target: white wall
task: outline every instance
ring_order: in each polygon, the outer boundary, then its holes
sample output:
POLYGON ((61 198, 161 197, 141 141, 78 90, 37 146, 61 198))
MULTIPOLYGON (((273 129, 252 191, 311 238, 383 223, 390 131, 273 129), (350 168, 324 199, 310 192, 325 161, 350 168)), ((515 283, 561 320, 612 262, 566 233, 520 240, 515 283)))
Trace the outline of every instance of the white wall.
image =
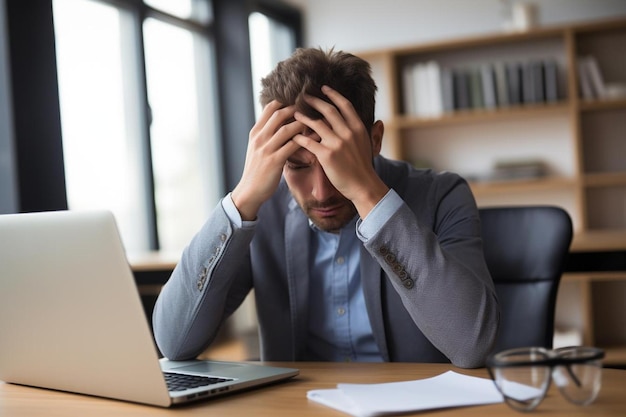
MULTIPOLYGON (((332 47, 351 52, 382 48, 501 31, 503 26, 507 1, 499 0, 287 0, 292 4, 300 7, 304 15, 305 45, 325 48, 332 47)), ((539 9, 538 18, 540 24, 546 25, 606 18, 618 16, 626 16, 626 0, 533 0, 539 9)))

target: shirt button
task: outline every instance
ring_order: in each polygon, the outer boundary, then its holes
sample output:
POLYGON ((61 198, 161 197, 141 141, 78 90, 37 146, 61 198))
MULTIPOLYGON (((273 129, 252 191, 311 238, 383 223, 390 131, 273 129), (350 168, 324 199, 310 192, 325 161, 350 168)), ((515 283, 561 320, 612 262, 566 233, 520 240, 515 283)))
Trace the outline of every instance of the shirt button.
POLYGON ((345 313, 346 312, 345 309, 340 307, 340 308, 337 309, 337 313, 339 316, 343 316, 345 313))
POLYGON ((345 260, 344 257, 339 257, 336 259, 336 263, 340 265, 344 264, 345 260))

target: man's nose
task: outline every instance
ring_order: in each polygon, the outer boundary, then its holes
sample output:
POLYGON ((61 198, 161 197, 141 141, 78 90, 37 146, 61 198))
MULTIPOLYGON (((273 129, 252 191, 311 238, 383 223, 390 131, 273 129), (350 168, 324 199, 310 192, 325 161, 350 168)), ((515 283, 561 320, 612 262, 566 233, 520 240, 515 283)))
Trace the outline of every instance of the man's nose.
POLYGON ((312 195, 316 200, 321 202, 326 200, 331 197, 336 191, 336 190, 326 175, 321 165, 318 162, 313 169, 313 180, 312 195))

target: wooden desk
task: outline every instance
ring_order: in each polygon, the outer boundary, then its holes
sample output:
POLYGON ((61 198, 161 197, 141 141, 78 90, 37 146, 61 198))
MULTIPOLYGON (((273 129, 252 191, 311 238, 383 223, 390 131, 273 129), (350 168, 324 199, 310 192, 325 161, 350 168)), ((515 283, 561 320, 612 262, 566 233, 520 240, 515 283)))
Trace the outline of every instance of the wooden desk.
MULTIPOLYGON (((166 409, 91 397, 0 383, 0 417, 75 416, 105 417, 116 416, 126 417, 143 416, 148 417, 171 416, 243 416, 268 417, 347 416, 345 414, 308 400, 306 396, 307 391, 314 389, 335 388, 338 382, 375 383, 412 380, 435 376, 450 369, 469 375, 488 377, 486 369, 464 370, 441 364, 417 364, 395 363, 375 364, 353 363, 277 363, 281 366, 297 367, 301 371, 299 376, 289 381, 233 395, 170 409, 166 409)), ((626 370, 604 369, 603 374, 603 387, 597 399, 592 405, 585 407, 573 405, 563 398, 553 384, 548 394, 535 413, 552 416, 578 416, 583 415, 606 416, 626 416, 626 370)), ((450 416, 522 416, 503 403, 491 405, 447 409, 415 414, 420 416, 431 415, 439 417, 450 416)))

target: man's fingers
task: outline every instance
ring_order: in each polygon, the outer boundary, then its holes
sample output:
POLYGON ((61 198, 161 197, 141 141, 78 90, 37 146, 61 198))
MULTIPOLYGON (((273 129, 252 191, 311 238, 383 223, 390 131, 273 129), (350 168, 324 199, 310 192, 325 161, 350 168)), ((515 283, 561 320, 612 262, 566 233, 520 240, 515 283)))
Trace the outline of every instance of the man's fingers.
MULTIPOLYGON (((305 95, 304 98, 307 103, 321 114, 331 127, 331 129, 340 134, 344 133, 343 131, 347 126, 346 122, 341 112, 333 105, 315 96, 305 95)), ((312 123, 316 122, 312 119, 307 117, 308 121, 312 123)), ((321 135, 322 131, 317 133, 321 135)))
POLYGON ((340 136, 345 138, 351 131, 355 132, 361 130, 362 122, 359 116, 356 112, 351 102, 335 90, 326 86, 322 86, 322 92, 331 100, 332 104, 314 96, 306 95, 305 98, 306 102, 322 114, 331 126, 333 130, 337 132, 340 136))
POLYGON ((291 140, 300 147, 304 148, 310 152, 317 156, 318 155, 325 150, 325 146, 319 142, 305 135, 300 134, 296 134, 291 140))
POLYGON ((338 108, 346 122, 351 129, 355 129, 363 124, 362 120, 354 108, 353 104, 346 98, 337 91, 332 88, 328 86, 322 86, 322 91, 334 104, 338 108))
POLYGON ((320 138, 328 138, 332 135, 334 135, 333 128, 326 123, 323 119, 313 119, 299 112, 295 112, 294 117, 296 121, 300 122, 303 127, 305 126, 309 128, 316 133, 317 133, 320 138))
POLYGON ((257 130, 261 130, 267 123, 277 110, 278 110, 283 106, 279 101, 273 100, 264 107, 258 120, 255 124, 252 129, 253 132, 257 130))

